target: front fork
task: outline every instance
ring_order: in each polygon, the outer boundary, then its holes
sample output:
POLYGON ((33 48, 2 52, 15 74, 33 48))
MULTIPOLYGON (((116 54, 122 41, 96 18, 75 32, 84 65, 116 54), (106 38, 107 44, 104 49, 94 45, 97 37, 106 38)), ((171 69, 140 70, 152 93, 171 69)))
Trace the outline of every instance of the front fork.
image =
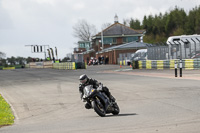
MULTIPOLYGON (((99 98, 97 96, 93 97, 98 100, 95 100, 99 103, 96 103, 102 106, 102 103, 101 103, 99 98)), ((94 99, 90 99, 92 100, 90 101, 92 106, 93 109, 94 107, 94 101, 95 103, 94 99)))

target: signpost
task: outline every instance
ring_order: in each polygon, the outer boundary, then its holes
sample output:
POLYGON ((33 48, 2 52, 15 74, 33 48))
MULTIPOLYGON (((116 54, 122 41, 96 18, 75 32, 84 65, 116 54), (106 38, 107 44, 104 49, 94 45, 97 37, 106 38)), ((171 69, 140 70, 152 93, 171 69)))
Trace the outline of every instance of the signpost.
MULTIPOLYGON (((48 50, 49 48, 49 45, 25 45, 27 48, 27 46, 31 47, 31 52, 34 53, 44 53, 45 58, 46 60, 46 50, 48 50), (47 49, 47 48, 48 48, 48 49, 47 49)), ((51 57, 50 56, 50 58, 51 58, 51 57)))

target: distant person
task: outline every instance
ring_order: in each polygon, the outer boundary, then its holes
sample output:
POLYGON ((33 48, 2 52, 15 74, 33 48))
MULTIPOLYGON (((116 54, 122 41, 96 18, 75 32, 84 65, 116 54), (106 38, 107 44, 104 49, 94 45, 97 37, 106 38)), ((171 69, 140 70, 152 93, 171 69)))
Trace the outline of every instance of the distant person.
POLYGON ((98 59, 100 66, 101 64, 101 57, 99 55, 98 59))
POLYGON ((105 63, 106 64, 108 64, 109 60, 108 56, 106 56, 105 63))
POLYGON ((101 64, 105 63, 104 62, 104 57, 105 56, 101 55, 101 64))

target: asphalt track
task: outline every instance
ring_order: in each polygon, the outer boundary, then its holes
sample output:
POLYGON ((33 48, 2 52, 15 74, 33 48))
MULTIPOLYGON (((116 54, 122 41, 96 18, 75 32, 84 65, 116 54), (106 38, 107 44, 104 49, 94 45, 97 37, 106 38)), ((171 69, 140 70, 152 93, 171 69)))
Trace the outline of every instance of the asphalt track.
POLYGON ((174 78, 174 70, 131 70, 128 67, 120 68, 114 65, 110 66, 101 65, 103 66, 91 66, 86 70, 68 70, 40 69, 24 69, 0 71, 0 92, 12 106, 14 112, 16 117, 14 125, 0 128, 0 133, 91 133, 97 133, 101 132, 112 133, 185 133, 200 133, 200 70, 183 70, 183 78, 174 78), (110 114, 105 117, 100 117, 92 110, 87 110, 84 108, 84 104, 80 99, 78 91, 79 81, 78 82, 79 75, 85 73, 91 77, 100 81, 109 88, 111 92, 117 100, 121 111, 117 117, 110 114))

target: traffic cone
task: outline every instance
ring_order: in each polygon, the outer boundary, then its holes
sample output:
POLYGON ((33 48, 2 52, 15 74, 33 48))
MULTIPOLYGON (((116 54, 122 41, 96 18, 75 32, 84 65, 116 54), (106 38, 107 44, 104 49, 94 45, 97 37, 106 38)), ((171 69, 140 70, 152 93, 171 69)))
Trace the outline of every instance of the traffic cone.
POLYGON ((121 64, 120 67, 121 68, 122 68, 121 64))
POLYGON ((132 68, 132 65, 130 65, 130 68, 132 68))

